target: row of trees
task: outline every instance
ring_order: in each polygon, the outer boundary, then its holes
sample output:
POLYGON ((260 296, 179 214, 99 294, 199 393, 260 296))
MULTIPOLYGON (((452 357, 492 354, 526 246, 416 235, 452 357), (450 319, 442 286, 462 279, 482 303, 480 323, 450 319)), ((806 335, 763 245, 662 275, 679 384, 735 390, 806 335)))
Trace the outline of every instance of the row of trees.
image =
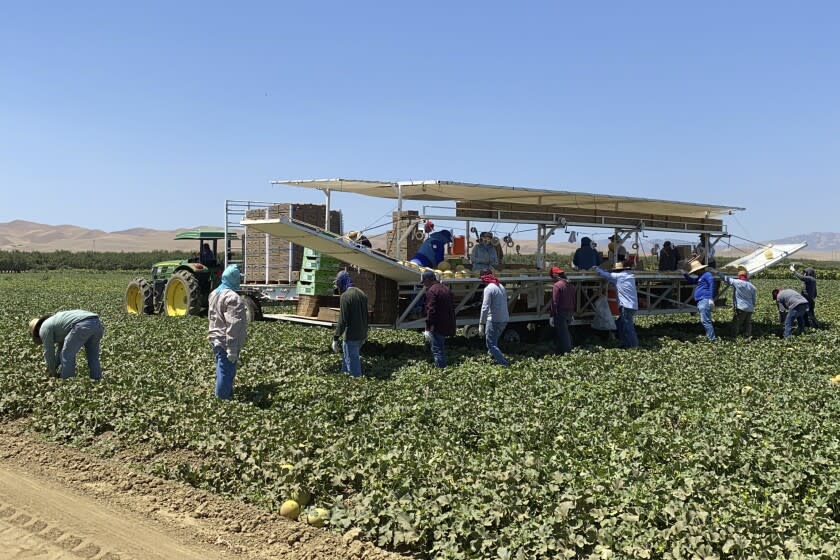
POLYGON ((116 270, 148 270, 156 263, 161 261, 190 258, 191 252, 179 251, 115 252, 100 252, 86 251, 82 252, 60 251, 49 252, 27 251, 0 251, 0 272, 15 272, 49 270, 74 269, 101 270, 105 271, 116 270))

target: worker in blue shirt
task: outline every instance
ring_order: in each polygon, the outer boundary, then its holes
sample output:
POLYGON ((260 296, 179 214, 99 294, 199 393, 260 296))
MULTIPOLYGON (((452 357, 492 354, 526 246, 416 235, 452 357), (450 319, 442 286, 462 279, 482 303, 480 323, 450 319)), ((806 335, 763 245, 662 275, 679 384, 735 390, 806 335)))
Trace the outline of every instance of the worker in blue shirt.
POLYGON ((700 321, 705 330, 706 335, 709 341, 715 341, 716 339, 712 318, 712 314, 714 310, 714 278, 708 267, 699 260, 695 260, 692 264, 691 268, 688 274, 684 274, 685 281, 689 284, 696 284, 693 294, 700 316, 700 321))
POLYGON ((431 268, 435 268, 438 264, 444 260, 446 245, 452 242, 452 233, 448 230, 442 230, 442 231, 431 233, 423 243, 411 260, 411 261, 420 266, 431 268))

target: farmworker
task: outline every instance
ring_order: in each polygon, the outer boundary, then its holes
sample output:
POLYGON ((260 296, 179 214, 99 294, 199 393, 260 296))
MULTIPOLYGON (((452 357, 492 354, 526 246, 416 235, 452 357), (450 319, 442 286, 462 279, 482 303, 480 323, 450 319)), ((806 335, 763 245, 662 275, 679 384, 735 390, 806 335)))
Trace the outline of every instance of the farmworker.
POLYGON ((794 321, 798 324, 797 334, 802 334, 804 331, 804 318, 808 310, 808 301, 799 293, 792 289, 783 289, 775 288, 772 292, 772 298, 776 302, 780 315, 780 320, 783 322, 784 328, 783 338, 788 338, 791 334, 794 321))
POLYGON ((677 271, 679 259, 679 254, 673 246, 670 241, 665 241, 663 247, 659 253, 659 260, 658 267, 659 271, 677 271))
POLYGON ((573 267, 580 270, 588 270, 596 266, 601 264, 601 255, 595 249, 590 237, 582 237, 580 247, 575 252, 573 258, 573 267))
POLYGON ((51 377, 71 378, 75 376, 76 355, 84 345, 91 380, 100 380, 102 375, 100 360, 100 342, 105 330, 98 315, 86 310, 77 309, 44 315, 29 321, 29 332, 35 344, 41 344, 48 372, 51 377))
POLYGON ((616 328, 621 348, 635 348, 639 345, 634 323, 634 316, 638 308, 638 299, 635 278, 622 262, 618 262, 613 267, 611 272, 607 272, 599 267, 595 267, 596 272, 611 283, 615 284, 618 298, 619 314, 616 320, 616 328))
POLYGON ((436 268, 437 264, 444 260, 445 250, 445 246, 452 242, 452 233, 448 230, 443 230, 430 234, 420 247, 417 252, 410 261, 420 266, 431 268, 436 268))
POLYGON ((346 238, 350 241, 358 244, 367 248, 372 248, 372 245, 368 238, 360 231, 353 230, 347 233, 346 238))
POLYGON ((611 242, 608 245, 608 259, 611 263, 622 262, 627 259, 627 251, 620 236, 616 235, 613 235, 608 238, 611 242))
POLYGON ((572 347, 572 341, 569 326, 573 318, 577 305, 575 285, 568 282, 565 271, 558 267, 552 267, 549 272, 554 282, 552 289, 549 324, 554 330, 555 345, 557 353, 562 355, 571 351, 572 347))
POLYGON ((715 257, 715 249, 713 245, 710 241, 710 236, 706 233, 701 233, 699 236, 700 242, 696 247, 696 256, 699 261, 713 269, 717 268, 715 257))
POLYGON ((714 342, 716 339, 712 318, 712 314, 714 310, 714 278, 707 265, 697 259, 692 262, 690 271, 683 275, 687 284, 696 284, 693 294, 699 312, 701 325, 704 327, 708 340, 714 342))
POLYGON ((817 289, 815 271, 812 267, 805 268, 804 275, 800 275, 796 270, 795 265, 791 264, 790 270, 796 278, 803 282, 803 287, 800 294, 808 301, 809 307, 808 312, 805 317, 805 324, 815 328, 819 326, 814 314, 815 302, 817 295, 817 289))
POLYGON ((199 262, 207 266, 212 266, 216 264, 216 258, 214 253, 210 247, 208 243, 203 243, 200 253, 199 258, 199 262))
POLYGON ((446 367, 445 342, 445 336, 454 336, 456 332, 456 327, 453 297, 449 287, 439 282, 433 271, 425 271, 422 275, 422 282, 425 289, 425 309, 426 321, 424 335, 430 345, 436 367, 441 368, 446 367))
POLYGON ((494 358, 497 363, 505 367, 509 366, 509 362, 505 358, 498 347, 498 341, 509 320, 508 305, 506 291, 490 269, 485 269, 480 272, 480 279, 485 285, 479 323, 479 336, 485 338, 488 353, 494 358))
POLYGON ((499 260, 497 251, 493 244, 493 233, 485 231, 480 234, 479 242, 473 248, 470 259, 473 270, 482 270, 490 268, 497 268, 499 260))
POLYGON ((362 376, 360 354, 360 350, 368 335, 368 298, 362 290, 353 286, 352 281, 348 273, 342 269, 336 276, 335 285, 340 295, 340 311, 331 347, 334 352, 339 353, 339 344, 343 335, 344 340, 341 346, 343 353, 341 372, 347 373, 354 378, 362 376))
POLYGON ((237 265, 231 264, 222 273, 220 285, 210 293, 208 304, 209 340, 216 358, 216 374, 215 397, 226 400, 233 398, 233 384, 240 352, 247 338, 247 316, 244 301, 237 291, 240 287, 241 274, 237 265))
POLYGON ((746 338, 751 337, 752 331, 752 316, 755 308, 757 293, 755 286, 749 280, 747 271, 745 270, 739 270, 737 279, 719 272, 719 276, 723 282, 733 287, 733 307, 734 313, 732 325, 733 333, 733 337, 737 337, 743 325, 746 338))

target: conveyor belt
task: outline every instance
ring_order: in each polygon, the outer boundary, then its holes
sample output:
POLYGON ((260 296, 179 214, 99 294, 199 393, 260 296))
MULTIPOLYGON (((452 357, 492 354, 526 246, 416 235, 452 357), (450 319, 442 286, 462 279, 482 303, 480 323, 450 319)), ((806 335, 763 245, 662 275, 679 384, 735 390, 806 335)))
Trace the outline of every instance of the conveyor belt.
POLYGON ((274 219, 245 219, 240 223, 248 228, 272 235, 298 245, 312 249, 398 282, 407 283, 420 283, 420 271, 401 265, 391 257, 351 242, 321 229, 285 218, 279 217, 274 219))
POLYGON ((739 266, 744 266, 750 275, 752 275, 763 270, 807 246, 806 242, 795 244, 780 244, 763 247, 746 256, 731 262, 727 264, 723 270, 735 268, 739 266))

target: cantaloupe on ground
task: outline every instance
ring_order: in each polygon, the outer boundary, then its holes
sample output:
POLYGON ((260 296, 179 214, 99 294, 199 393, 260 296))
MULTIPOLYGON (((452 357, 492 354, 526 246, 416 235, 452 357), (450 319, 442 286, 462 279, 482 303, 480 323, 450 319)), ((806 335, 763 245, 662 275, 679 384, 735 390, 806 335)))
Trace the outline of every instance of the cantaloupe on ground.
POLYGON ((288 518, 288 519, 297 520, 300 514, 300 505, 294 500, 289 499, 283 502, 281 506, 280 511, 281 516, 288 518))

